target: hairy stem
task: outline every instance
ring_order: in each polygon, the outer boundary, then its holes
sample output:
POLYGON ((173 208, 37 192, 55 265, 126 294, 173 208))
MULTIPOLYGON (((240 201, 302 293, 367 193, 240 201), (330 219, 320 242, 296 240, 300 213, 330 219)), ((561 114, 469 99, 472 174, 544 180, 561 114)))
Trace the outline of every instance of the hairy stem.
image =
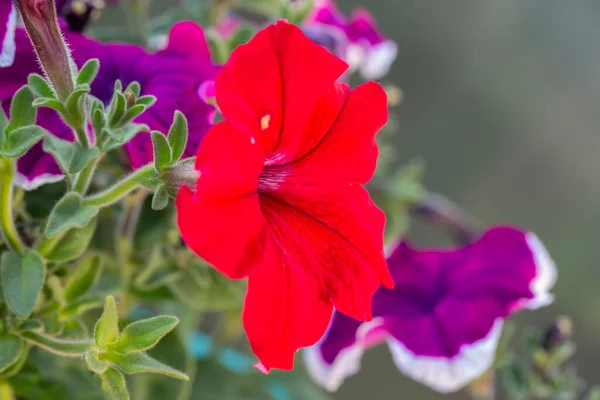
POLYGON ((134 172, 108 189, 85 198, 83 204, 85 205, 101 207, 107 207, 117 202, 122 199, 131 192, 142 186, 144 182, 151 178, 156 176, 153 164, 149 164, 134 172))
POLYGON ((13 181, 16 169, 16 162, 12 159, 0 157, 0 225, 3 236, 8 246, 13 250, 20 253, 25 252, 25 247, 18 234, 14 221, 12 209, 13 197, 13 181))
POLYGON ((85 196, 91 182, 96 169, 102 158, 104 154, 100 154, 96 159, 90 160, 86 166, 80 171, 75 180, 73 186, 73 191, 80 193, 85 196))

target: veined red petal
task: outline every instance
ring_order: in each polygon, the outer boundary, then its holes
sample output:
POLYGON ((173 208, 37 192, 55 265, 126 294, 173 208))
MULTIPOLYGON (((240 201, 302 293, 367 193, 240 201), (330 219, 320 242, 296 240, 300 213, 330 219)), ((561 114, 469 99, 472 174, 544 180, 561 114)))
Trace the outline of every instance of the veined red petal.
POLYGON ((263 248, 265 241, 265 221, 260 209, 256 186, 264 158, 258 144, 252 144, 247 137, 232 129, 225 121, 214 126, 207 134, 199 148, 196 167, 200 175, 195 194, 187 187, 181 187, 176 200, 178 223, 183 239, 190 248, 224 274, 232 279, 243 278, 254 266, 262 264, 263 248))
POLYGON ((299 348, 308 346, 317 342, 326 330, 332 314, 333 307, 321 290, 321 285, 318 279, 312 275, 294 257, 285 257, 282 249, 276 247, 276 243, 271 241, 265 256, 265 266, 253 270, 249 276, 248 286, 243 313, 243 322, 252 349, 268 372, 272 368, 289 370, 293 368, 294 355, 299 348))
POLYGON ((283 136, 299 134, 316 103, 325 95, 335 81, 347 68, 347 64, 333 55, 323 48, 311 42, 296 26, 281 21, 260 31, 249 43, 239 46, 232 54, 229 60, 219 73, 216 80, 217 101, 225 119, 242 132, 253 135, 256 131, 260 132, 266 155, 272 153, 283 136))

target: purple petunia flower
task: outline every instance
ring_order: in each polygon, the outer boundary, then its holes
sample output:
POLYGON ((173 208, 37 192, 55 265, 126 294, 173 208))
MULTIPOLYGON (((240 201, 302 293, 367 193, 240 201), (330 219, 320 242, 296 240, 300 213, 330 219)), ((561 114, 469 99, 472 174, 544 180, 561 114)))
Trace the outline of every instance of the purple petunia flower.
POLYGON ((373 16, 365 9, 355 9, 348 20, 337 8, 333 0, 317 0, 312 12, 303 25, 303 29, 307 35, 316 42, 326 47, 333 53, 347 61, 353 69, 358 69, 365 79, 378 79, 386 75, 397 55, 397 47, 396 43, 386 38, 379 29, 373 16))
POLYGON ((17 24, 17 11, 10 0, 0 0, 0 68, 9 66, 13 64, 16 49, 15 42, 15 31, 17 24))
POLYGON ((406 375, 440 392, 450 392, 458 390, 490 368, 493 363, 504 319, 514 312, 524 308, 534 309, 551 303, 553 298, 549 292, 556 280, 556 266, 535 234, 508 227, 497 227, 487 231, 477 241, 455 250, 439 250, 417 251, 404 241, 396 245, 388 259, 388 265, 396 284, 393 290, 382 288, 376 294, 373 301, 373 320, 365 323, 354 320, 336 311, 325 335, 318 343, 305 352, 307 368, 314 379, 329 390, 336 390, 346 377, 358 371, 364 350, 385 340, 388 344, 396 365, 406 375))
MULTIPOLYGON (((143 95, 155 95, 158 101, 134 122, 148 124, 151 129, 167 133, 176 110, 180 110, 188 119, 189 135, 185 156, 193 156, 202 138, 211 125, 215 108, 199 95, 209 91, 218 68, 212 63, 208 46, 201 27, 193 22, 181 22, 172 28, 166 48, 156 53, 149 53, 140 46, 117 43, 100 43, 77 32, 69 32, 62 22, 65 39, 70 46, 73 58, 79 67, 91 58, 98 58, 101 63, 100 71, 92 86, 92 94, 107 104, 111 100, 115 79, 120 79, 125 86, 134 81, 140 82, 143 95)), ((0 101, 7 113, 12 95, 23 85, 27 83, 27 76, 31 73, 41 73, 35 54, 24 29, 18 27, 15 34, 16 56, 13 66, 4 69, 0 75, 0 101)), ((18 163, 17 183, 29 191, 45 183, 54 182, 61 179, 62 175, 52 157, 41 150, 41 144, 36 144, 18 163)), ((153 155, 149 133, 141 132, 126 147, 134 169, 152 161, 153 155)), ((73 141, 73 135, 55 112, 42 109, 38 114, 38 123, 60 138, 73 141)))

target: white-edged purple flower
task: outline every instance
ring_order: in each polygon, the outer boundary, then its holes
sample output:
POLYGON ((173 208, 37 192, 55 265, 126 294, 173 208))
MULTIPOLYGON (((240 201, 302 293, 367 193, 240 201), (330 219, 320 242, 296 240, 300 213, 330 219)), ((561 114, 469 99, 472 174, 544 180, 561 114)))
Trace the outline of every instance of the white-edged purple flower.
POLYGON ((11 66, 14 60, 16 48, 15 41, 15 31, 17 24, 17 13, 16 9, 10 0, 0 0, 0 68, 11 66))
POLYGON ((336 390, 346 377, 359 371, 363 350, 383 341, 387 342, 395 364, 406 375, 440 392, 452 392, 458 390, 487 371, 493 363, 504 320, 512 313, 524 308, 533 309, 550 304, 553 298, 549 292, 556 280, 556 268, 548 253, 535 234, 510 227, 495 227, 487 231, 477 240, 461 248, 450 250, 415 250, 406 242, 399 242, 392 250, 388 258, 388 265, 396 284, 394 290, 380 289, 373 298, 373 320, 366 323, 354 320, 336 311, 325 335, 317 344, 305 351, 305 359, 308 370, 315 381, 331 391, 336 390))
POLYGON ((397 45, 382 34, 378 27, 374 18, 367 10, 360 8, 353 11, 349 20, 337 9, 333 0, 317 0, 313 9, 303 26, 303 30, 311 39, 327 48, 333 53, 347 61, 352 69, 359 70, 364 79, 378 79, 386 75, 397 55, 397 45))

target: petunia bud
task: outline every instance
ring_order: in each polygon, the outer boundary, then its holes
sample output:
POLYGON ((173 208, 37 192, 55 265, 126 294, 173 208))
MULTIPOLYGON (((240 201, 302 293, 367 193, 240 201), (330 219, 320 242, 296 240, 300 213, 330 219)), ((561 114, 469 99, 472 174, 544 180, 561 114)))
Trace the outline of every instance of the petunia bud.
POLYGON ((14 0, 15 4, 21 13, 27 32, 34 47, 43 70, 50 81, 59 99, 64 101, 74 89, 74 76, 73 65, 69 49, 62 36, 58 23, 56 9, 54 0, 14 0))

